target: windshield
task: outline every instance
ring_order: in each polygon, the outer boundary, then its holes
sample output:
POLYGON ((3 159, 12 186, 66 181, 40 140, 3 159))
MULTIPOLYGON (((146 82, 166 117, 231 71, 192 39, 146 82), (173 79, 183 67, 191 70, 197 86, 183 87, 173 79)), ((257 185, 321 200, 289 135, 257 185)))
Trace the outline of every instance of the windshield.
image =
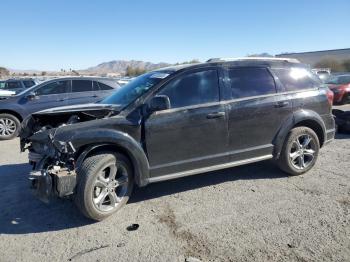
POLYGON ((166 72, 158 72, 151 72, 141 75, 119 89, 110 96, 101 101, 100 103, 105 104, 115 104, 123 106, 126 106, 141 96, 154 86, 170 74, 166 72))
POLYGON ((345 84, 350 83, 350 75, 343 75, 341 76, 333 76, 326 81, 326 84, 345 84))

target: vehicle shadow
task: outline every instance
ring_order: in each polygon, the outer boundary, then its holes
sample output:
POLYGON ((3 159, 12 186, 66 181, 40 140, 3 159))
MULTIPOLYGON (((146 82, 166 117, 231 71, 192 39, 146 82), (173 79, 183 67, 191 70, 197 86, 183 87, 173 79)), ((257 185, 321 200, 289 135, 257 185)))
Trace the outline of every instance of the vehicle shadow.
MULTIPOLYGON (((0 234, 21 234, 47 232, 85 226, 95 222, 84 217, 77 209, 72 201, 62 200, 53 200, 50 205, 45 204, 36 199, 33 195, 29 187, 29 182, 26 177, 31 168, 28 164, 0 165, 0 184, 2 187, 2 201, 0 201, 0 234)), ((149 185, 143 188, 136 188, 129 202, 135 203, 173 194, 231 181, 253 179, 272 179, 286 177, 287 175, 281 171, 269 161, 262 162, 234 168, 187 177, 149 185)))
POLYGON ((12 165, 4 165, 0 166, 0 182, 2 194, 0 204, 0 234, 20 234, 46 232, 78 227, 93 223, 92 221, 87 219, 81 215, 72 202, 73 201, 56 200, 50 205, 43 203, 35 198, 30 190, 27 175, 31 168, 30 164, 16 164, 12 165))
POLYGON ((209 186, 220 184, 226 182, 241 180, 270 179, 289 177, 287 173, 282 172, 272 161, 264 161, 262 162, 216 171, 181 178, 148 185, 147 187, 141 188, 136 188, 129 202, 130 203, 134 203, 143 201, 164 196, 209 186))
POLYGON ((341 140, 346 139, 350 139, 350 134, 348 133, 336 133, 335 138, 336 139, 341 140))

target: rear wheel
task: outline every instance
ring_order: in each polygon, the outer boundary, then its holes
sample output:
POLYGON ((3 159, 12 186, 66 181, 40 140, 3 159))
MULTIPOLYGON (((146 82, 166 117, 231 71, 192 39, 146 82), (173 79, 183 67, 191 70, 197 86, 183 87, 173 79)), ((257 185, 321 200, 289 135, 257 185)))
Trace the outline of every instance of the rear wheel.
POLYGON ((311 129, 307 127, 296 127, 290 131, 284 143, 281 153, 280 157, 277 161, 280 168, 284 171, 292 175, 299 175, 304 173, 308 171, 313 167, 316 162, 318 155, 320 146, 318 138, 315 132, 311 129))
POLYGON ((15 138, 18 134, 19 129, 20 125, 20 122, 18 118, 10 114, 0 114, 0 140, 9 140, 15 138))
POLYGON ((131 194, 133 186, 133 175, 130 161, 123 154, 103 153, 88 157, 82 164, 78 171, 78 180, 77 193, 75 199, 76 204, 78 207, 86 217, 99 221, 104 219, 117 211, 125 205, 131 194))

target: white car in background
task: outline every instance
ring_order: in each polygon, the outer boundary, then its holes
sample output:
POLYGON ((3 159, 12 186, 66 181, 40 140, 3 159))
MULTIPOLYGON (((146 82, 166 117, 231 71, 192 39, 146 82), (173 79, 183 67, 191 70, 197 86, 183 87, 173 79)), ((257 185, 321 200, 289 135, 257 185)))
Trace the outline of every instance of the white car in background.
POLYGON ((10 96, 15 95, 16 92, 15 91, 3 90, 5 87, 6 86, 5 81, 0 81, 0 96, 10 96))

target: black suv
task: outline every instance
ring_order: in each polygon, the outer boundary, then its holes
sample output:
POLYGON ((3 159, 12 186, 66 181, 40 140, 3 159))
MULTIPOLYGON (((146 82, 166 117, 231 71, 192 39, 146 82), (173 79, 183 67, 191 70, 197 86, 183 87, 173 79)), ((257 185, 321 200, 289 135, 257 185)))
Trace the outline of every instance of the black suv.
POLYGON ((97 104, 57 108, 36 113, 24 121, 21 131, 21 150, 29 149, 29 161, 35 166, 30 175, 33 190, 40 199, 47 201, 53 196, 64 197, 72 195, 78 207, 86 216, 95 220, 102 220, 122 207, 128 200, 134 184, 142 187, 152 183, 250 163, 273 158, 284 171, 292 175, 302 174, 314 167, 320 148, 334 138, 335 126, 331 111, 333 94, 305 65, 286 59, 236 59, 228 60, 216 59, 204 63, 164 68, 140 76, 97 104))

